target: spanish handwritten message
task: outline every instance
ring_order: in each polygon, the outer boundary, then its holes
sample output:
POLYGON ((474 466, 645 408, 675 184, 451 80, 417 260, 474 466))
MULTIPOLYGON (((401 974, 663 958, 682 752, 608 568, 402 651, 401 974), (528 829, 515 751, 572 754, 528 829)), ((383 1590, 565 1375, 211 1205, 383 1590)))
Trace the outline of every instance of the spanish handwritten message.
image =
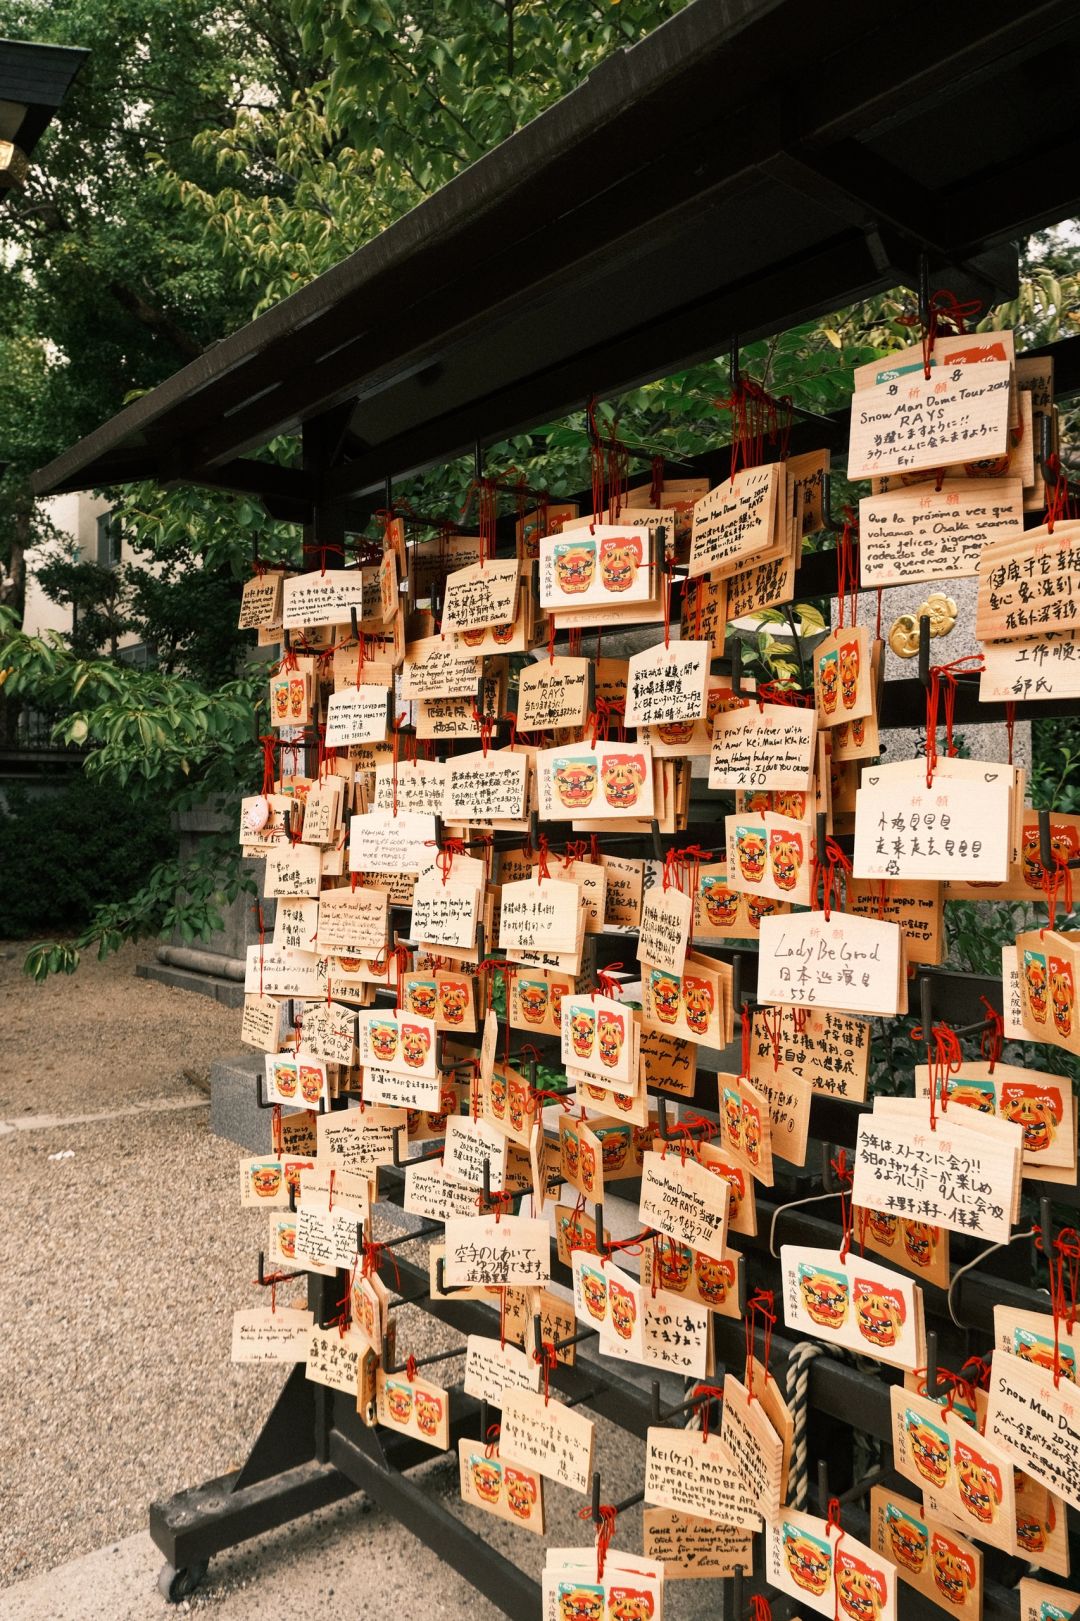
POLYGON ((975 576, 983 546, 1002 539, 1014 539, 1023 536, 1023 491, 1020 478, 998 480, 945 480, 939 490, 932 484, 862 498, 859 504, 859 552, 862 586, 866 589, 882 586, 975 576))

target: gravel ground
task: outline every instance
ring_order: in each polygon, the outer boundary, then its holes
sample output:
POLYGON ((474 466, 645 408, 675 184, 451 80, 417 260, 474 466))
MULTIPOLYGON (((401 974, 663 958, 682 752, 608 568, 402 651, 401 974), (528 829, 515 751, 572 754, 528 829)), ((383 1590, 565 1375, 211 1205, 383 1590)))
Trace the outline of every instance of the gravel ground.
POLYGON ((203 997, 134 977, 137 964, 153 960, 153 943, 127 947, 102 963, 89 955, 75 975, 55 977, 38 986, 21 972, 27 943, 1 942, 0 947, 0 997, 3 1003, 8 1068, 0 1074, 0 1119, 16 1119, 22 1114, 83 1114, 163 1098, 191 1098, 190 1081, 207 1083, 211 1059, 239 1048, 239 1013, 203 997))
POLYGON ((75 976, 36 986, 21 975, 22 945, 0 945, 0 992, 5 1010, 7 1067, 0 1077, 0 1142, 8 1216, 0 1238, 0 1304, 8 1332, 0 1404, 5 1511, 0 1520, 0 1588, 144 1527, 150 1500, 224 1471, 241 1462, 282 1380, 280 1371, 233 1367, 229 1359, 230 1312, 258 1297, 251 1287, 265 1218, 239 1209, 235 1192, 237 1149, 208 1133, 204 1085, 211 1057, 237 1048, 237 1014, 198 996, 134 978, 134 967, 153 947, 128 948, 103 964, 89 960, 75 976), (93 1113, 107 1118, 70 1123, 93 1113))

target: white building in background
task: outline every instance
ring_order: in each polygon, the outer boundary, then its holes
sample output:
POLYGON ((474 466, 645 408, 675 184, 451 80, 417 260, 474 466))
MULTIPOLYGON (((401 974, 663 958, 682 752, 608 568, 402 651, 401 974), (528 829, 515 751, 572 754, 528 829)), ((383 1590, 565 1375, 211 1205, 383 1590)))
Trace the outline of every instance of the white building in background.
MULTIPOLYGON (((41 505, 57 530, 78 548, 71 561, 95 562, 103 568, 114 569, 131 559, 109 502, 90 492, 73 492, 46 498, 41 505)), ((36 578, 35 564, 54 554, 51 548, 43 548, 40 552, 33 550, 28 553, 23 629, 30 635, 38 635, 45 631, 71 632, 74 608, 51 601, 36 578)), ((125 660, 142 663, 142 643, 135 633, 125 633, 119 640, 119 649, 125 660)))

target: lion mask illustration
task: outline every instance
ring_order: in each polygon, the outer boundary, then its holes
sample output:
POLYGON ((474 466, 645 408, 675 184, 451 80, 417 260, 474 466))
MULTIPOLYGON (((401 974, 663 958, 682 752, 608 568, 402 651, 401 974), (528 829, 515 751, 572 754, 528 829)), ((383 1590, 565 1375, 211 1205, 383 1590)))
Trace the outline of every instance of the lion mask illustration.
POLYGON ((860 668, 859 647, 857 641, 840 646, 839 652, 839 668, 842 704, 845 709, 853 708, 856 701, 860 668))
POLYGON ((646 762, 643 754, 608 753, 604 756, 601 771, 601 778, 604 794, 609 806, 615 809, 627 809, 637 804, 639 794, 646 777, 646 762))
POLYGON ((633 585, 643 558, 642 538, 637 535, 622 537, 612 537, 602 541, 600 551, 600 566, 602 583, 608 591, 620 593, 630 589, 633 585))
POLYGON ((587 592, 594 579, 596 563, 596 543, 589 541, 567 541, 556 545, 554 549, 554 564, 556 577, 559 588, 564 594, 581 594, 587 592))

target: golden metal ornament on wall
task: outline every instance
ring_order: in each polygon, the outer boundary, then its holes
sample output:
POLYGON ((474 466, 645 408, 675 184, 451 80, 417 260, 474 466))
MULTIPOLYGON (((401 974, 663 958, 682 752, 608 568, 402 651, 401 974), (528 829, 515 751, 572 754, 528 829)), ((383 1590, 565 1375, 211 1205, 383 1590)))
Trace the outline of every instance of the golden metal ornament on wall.
POLYGON ((918 615, 927 614, 931 622, 931 636, 947 635, 955 625, 958 611, 957 604, 955 600, 941 592, 934 592, 918 610, 918 615))
POLYGON ((956 601, 942 592, 933 592, 914 614, 901 614, 893 623, 888 634, 889 646, 898 657, 907 659, 916 656, 919 650, 919 620, 923 617, 930 619, 930 637, 941 637, 949 634, 956 624, 958 609, 956 601))
POLYGON ((902 614, 893 622, 888 634, 888 642, 891 649, 898 657, 905 659, 917 656, 919 648, 919 632, 917 618, 910 614, 902 614))

